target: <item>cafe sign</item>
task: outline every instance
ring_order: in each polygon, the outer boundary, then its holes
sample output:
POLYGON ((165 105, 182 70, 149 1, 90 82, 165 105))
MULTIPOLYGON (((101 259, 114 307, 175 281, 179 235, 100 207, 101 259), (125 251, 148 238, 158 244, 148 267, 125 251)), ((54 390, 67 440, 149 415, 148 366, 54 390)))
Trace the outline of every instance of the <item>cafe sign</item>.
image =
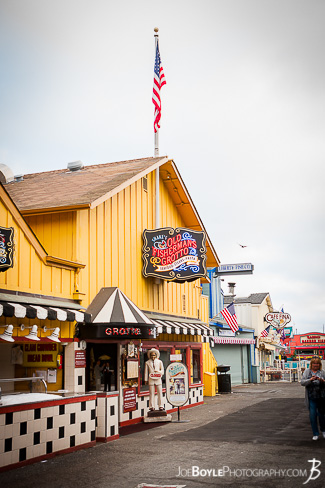
POLYGON ((2 227, 0 225, 0 271, 6 271, 8 268, 13 267, 13 254, 14 240, 13 242, 14 234, 14 230, 12 227, 8 228, 2 227))
POLYGON ((282 329, 291 321, 291 317, 290 314, 282 312, 274 312, 270 313, 265 314, 265 321, 277 329, 282 329))
POLYGON ((205 277, 207 273, 206 266, 206 234, 202 231, 195 231, 184 228, 175 228, 167 227, 153 230, 144 230, 143 235, 143 275, 146 277, 153 277, 176 282, 193 281, 200 277, 205 277))

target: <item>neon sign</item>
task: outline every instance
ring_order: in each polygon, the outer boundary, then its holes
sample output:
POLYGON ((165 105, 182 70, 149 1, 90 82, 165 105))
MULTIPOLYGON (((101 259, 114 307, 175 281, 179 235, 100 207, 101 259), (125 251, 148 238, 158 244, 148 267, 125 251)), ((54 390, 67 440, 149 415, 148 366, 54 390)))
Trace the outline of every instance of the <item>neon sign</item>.
POLYGON ((177 282, 190 281, 206 276, 206 237, 205 233, 182 228, 175 228, 168 227, 152 230, 144 230, 143 235, 143 275, 146 277, 152 276, 158 278, 177 282))
POLYGON ((76 335, 80 340, 85 339, 104 339, 108 340, 123 339, 151 339, 156 337, 156 328, 152 325, 146 325, 140 324, 134 327, 126 325, 121 326, 117 324, 107 328, 107 324, 79 324, 76 330, 76 335))
POLYGON ((13 242, 14 230, 12 227, 8 228, 0 227, 0 271, 6 271, 8 268, 13 267, 13 247, 14 243, 13 242))

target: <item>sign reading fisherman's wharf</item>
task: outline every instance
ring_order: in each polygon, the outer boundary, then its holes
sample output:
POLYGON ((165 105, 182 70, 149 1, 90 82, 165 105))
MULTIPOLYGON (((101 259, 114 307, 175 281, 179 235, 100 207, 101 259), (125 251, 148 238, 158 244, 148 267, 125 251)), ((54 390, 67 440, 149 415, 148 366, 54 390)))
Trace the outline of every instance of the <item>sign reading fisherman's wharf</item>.
POLYGON ((13 242, 14 230, 12 227, 8 228, 0 227, 0 271, 6 271, 8 268, 13 267, 13 250, 14 244, 13 242))
POLYGON ((146 277, 152 276, 158 278, 177 282, 192 281, 200 277, 206 277, 206 234, 202 231, 195 231, 183 228, 175 228, 168 227, 152 230, 144 230, 143 235, 143 275, 146 277))

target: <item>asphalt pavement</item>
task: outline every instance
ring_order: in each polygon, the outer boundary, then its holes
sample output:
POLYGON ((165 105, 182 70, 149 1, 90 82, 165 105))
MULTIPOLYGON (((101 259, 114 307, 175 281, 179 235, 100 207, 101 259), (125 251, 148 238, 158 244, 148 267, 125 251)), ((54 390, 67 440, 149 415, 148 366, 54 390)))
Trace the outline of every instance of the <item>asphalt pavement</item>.
POLYGON ((307 410, 304 404, 304 389, 300 384, 274 381, 261 384, 252 384, 233 387, 232 393, 205 398, 204 405, 183 410, 179 413, 181 422, 177 422, 177 413, 173 414, 173 422, 154 426, 148 424, 126 429, 118 440, 60 456, 0 474, 0 488, 110 488, 177 487, 192 488, 229 487, 306 487, 316 488, 325 486, 325 438, 313 441, 307 410))

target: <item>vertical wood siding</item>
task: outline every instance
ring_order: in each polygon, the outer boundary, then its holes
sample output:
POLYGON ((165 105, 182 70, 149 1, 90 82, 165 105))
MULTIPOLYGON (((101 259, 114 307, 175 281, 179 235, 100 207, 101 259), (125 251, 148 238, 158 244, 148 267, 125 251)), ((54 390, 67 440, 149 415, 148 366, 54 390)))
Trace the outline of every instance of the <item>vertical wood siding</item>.
MULTIPOLYGON (((155 172, 148 174, 148 191, 142 189, 142 179, 136 182, 94 209, 77 210, 76 226, 77 242, 75 259, 80 262, 89 264, 80 273, 80 291, 85 294, 83 305, 87 306, 103 286, 117 286, 135 303, 142 309, 162 313, 180 315, 207 320, 207 303, 201 295, 200 279, 190 283, 178 284, 161 280, 157 282, 152 278, 143 278, 142 273, 142 233, 145 228, 150 229, 155 228, 155 172), (185 295, 185 310, 183 310, 183 295, 185 295)), ((168 193, 162 181, 160 181, 160 226, 180 227, 185 225, 168 193)))
POLYGON ((6 271, 0 273, 0 288, 25 292, 64 297, 69 298, 73 298, 74 272, 72 271, 45 265, 36 252, 34 248, 27 239, 24 233, 14 219, 4 204, 0 200, 0 225, 6 227, 14 227, 14 266, 6 271))

